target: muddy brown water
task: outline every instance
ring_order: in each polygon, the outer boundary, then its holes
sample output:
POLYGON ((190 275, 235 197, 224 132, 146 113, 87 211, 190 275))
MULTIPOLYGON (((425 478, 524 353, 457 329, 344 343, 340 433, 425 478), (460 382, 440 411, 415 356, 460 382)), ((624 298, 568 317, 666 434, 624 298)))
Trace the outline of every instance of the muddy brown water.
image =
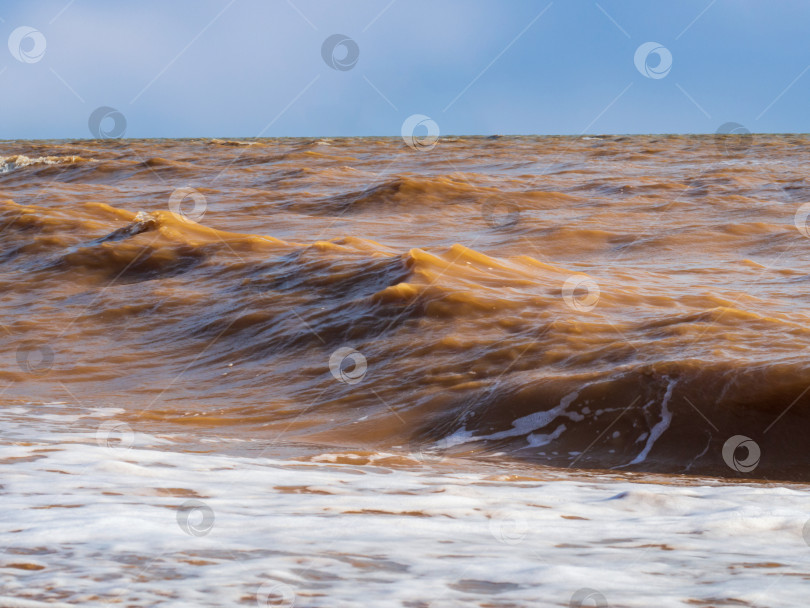
POLYGON ((414 150, 395 138, 2 142, 0 146, 0 389, 4 403, 61 401, 77 408, 114 405, 133 428, 151 431, 177 428, 194 436, 228 435, 409 453, 483 455, 561 467, 810 480, 810 367, 810 282, 806 168, 808 136, 757 135, 744 138, 697 136, 443 138, 433 150, 414 150), (754 442, 756 454, 722 449, 736 435, 754 442))

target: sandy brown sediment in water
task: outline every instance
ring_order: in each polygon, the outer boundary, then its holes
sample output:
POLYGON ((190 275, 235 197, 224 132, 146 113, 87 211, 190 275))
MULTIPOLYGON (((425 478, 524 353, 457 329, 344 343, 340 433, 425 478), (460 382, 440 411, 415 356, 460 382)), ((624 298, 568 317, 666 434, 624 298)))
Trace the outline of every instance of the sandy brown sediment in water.
POLYGON ((593 138, 457 138, 421 154, 392 139, 211 141, 9 142, 1 144, 4 172, 0 176, 0 276, 3 344, 0 374, 8 400, 73 401, 121 405, 131 425, 151 429, 179 425, 203 433, 230 433, 390 450, 426 450, 494 454, 560 466, 808 480, 810 453, 803 436, 808 422, 808 241, 793 221, 810 192, 803 170, 808 140, 801 136, 758 136, 739 149, 707 136, 593 138), (722 459, 722 445, 735 434, 755 439, 763 455, 755 471, 737 474, 722 459), (330 355, 344 346, 359 351, 369 366, 359 383, 338 382, 329 369, 330 355), (206 200, 205 215, 195 223, 169 211, 169 196, 178 187, 194 187, 206 200), (566 280, 586 275, 600 287, 592 308, 583 289, 566 293, 566 280))

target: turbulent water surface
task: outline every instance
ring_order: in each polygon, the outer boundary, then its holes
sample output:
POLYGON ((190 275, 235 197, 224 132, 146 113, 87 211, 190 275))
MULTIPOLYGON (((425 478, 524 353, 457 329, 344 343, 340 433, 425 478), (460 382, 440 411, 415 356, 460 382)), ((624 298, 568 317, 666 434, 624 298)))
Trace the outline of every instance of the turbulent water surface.
POLYGON ((810 189, 805 180, 806 138, 771 136, 729 141, 709 137, 467 138, 442 140, 433 150, 414 150, 394 139, 4 143, 0 189, 3 380, 6 401, 68 401, 121 406, 128 425, 146 430, 183 425, 195 432, 422 453, 500 456, 563 466, 720 474, 736 473, 723 462, 722 446, 733 435, 752 438, 762 455, 751 476, 808 479, 808 363, 810 307, 807 228, 796 220, 810 189))
POLYGON ((3 493, 23 511, 3 525, 5 595, 43 601, 205 604, 254 603, 270 579, 305 605, 357 605, 352 589, 373 580, 368 602, 381 606, 565 604, 595 583, 613 605, 801 605, 804 491, 777 489, 764 481, 809 481, 810 339, 807 137, 636 136, 444 138, 433 149, 413 149, 398 139, 189 140, 10 142, 0 143, 0 311, 3 493), (696 553, 714 556, 723 574, 693 584, 688 564, 696 553), (199 534, 180 521, 186 500, 205 501, 199 534), (774 600, 755 579, 762 569, 779 577, 780 600, 774 600), (714 491, 704 477, 675 477, 683 474, 759 482, 714 491), (755 531, 754 538, 720 548, 720 538, 755 531), (634 565, 648 562, 652 546, 657 566, 636 578, 634 565), (683 602, 665 600, 667 584, 683 589, 683 602), (521 541, 564 523, 564 533, 521 541), (392 520, 402 533, 380 546, 392 520), (335 529, 357 524, 365 531, 341 536, 335 529), (276 523, 263 519, 270 510, 288 518, 276 523))

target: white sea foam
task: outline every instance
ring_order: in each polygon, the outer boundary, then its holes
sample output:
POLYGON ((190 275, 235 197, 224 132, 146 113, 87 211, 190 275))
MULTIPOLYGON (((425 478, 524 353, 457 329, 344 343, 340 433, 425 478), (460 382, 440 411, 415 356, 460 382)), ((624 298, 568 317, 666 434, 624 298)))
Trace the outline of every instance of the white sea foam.
POLYGON ((23 155, 13 155, 15 156, 0 157, 0 174, 7 173, 17 169, 33 165, 38 165, 43 164, 47 165, 70 164, 92 161, 94 159, 86 159, 79 156, 58 156, 30 157, 23 155))
MULTIPOLYGON (((653 428, 641 453, 632 461, 628 464, 637 464, 643 462, 648 455, 654 444, 669 427, 672 419, 672 414, 668 408, 668 403, 677 380, 673 379, 669 379, 667 390, 661 404, 660 420, 653 428)), ((650 407, 649 403, 644 407, 650 407)))
POLYGON ((98 445, 95 431, 109 411, 96 411, 76 422, 30 407, 0 411, 0 470, 4 510, 0 522, 0 606, 83 605, 257 606, 280 606, 294 597, 297 607, 346 606, 567 606, 578 589, 594 588, 610 606, 671 607, 693 605, 805 606, 809 548, 801 533, 810 513, 804 486, 722 484, 701 480, 674 485, 652 478, 570 476, 557 471, 517 469, 446 461, 432 465, 388 466, 389 453, 371 459, 330 454, 304 461, 181 452, 181 445, 137 431, 131 449, 98 445))
MULTIPOLYGON (((567 411, 569 406, 577 397, 580 391, 578 390, 563 397, 558 405, 546 411, 538 411, 512 421, 512 428, 502 431, 486 435, 477 435, 463 428, 458 430, 441 441, 442 447, 450 447, 472 441, 491 440, 496 440, 524 435, 530 435, 527 439, 529 446, 534 447, 545 444, 538 438, 546 436, 540 435, 530 436, 533 432, 546 427, 558 417, 567 417, 574 420, 582 417, 576 412, 567 411)), ((562 429, 558 428, 550 437, 552 439, 557 438, 565 429, 564 425, 562 429)))

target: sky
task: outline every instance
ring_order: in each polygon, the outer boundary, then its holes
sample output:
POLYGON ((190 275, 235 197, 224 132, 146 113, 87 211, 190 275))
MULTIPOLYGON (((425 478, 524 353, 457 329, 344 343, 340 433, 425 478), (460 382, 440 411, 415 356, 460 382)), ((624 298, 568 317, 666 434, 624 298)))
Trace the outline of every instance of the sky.
POLYGON ((751 132, 810 132, 810 44, 810 7, 805 0, 680 0, 671 2, 630 0, 376 0, 189 0, 124 2, 119 0, 5 0, 0 3, 0 35, 9 45, 0 45, 0 85, 3 91, 1 139, 89 138, 99 134, 130 137, 396 136, 411 115, 427 116, 441 135, 482 134, 713 133, 730 121, 751 132))

